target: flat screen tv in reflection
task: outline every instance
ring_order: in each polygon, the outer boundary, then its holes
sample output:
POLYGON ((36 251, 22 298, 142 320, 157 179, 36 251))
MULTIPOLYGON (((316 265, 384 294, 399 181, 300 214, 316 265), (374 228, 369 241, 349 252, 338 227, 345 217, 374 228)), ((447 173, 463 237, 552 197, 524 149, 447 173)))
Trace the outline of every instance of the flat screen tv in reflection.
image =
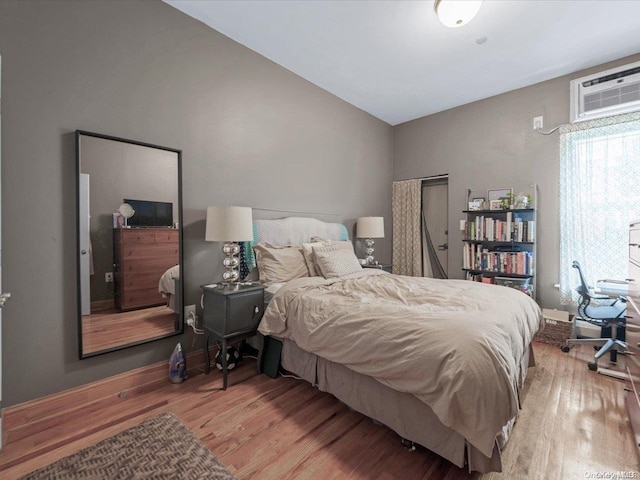
POLYGON ((133 216, 127 220, 128 225, 132 227, 169 227, 173 226, 173 204, 170 202, 163 202, 142 200, 124 199, 124 202, 131 205, 135 212, 133 216))

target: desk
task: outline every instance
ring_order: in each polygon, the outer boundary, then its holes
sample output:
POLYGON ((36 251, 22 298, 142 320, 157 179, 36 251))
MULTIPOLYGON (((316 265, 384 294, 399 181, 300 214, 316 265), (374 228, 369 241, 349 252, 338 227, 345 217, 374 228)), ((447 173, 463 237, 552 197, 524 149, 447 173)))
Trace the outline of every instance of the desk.
POLYGON ((616 298, 620 296, 625 296, 629 294, 629 284, 623 281, 607 280, 598 280, 595 287, 594 292, 595 294, 607 296, 611 298, 616 298))

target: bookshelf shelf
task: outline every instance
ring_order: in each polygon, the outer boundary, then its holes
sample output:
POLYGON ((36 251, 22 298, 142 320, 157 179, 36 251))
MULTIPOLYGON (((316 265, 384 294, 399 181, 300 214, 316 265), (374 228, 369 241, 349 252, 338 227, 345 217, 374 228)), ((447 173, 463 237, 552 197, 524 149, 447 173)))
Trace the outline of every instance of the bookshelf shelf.
POLYGON ((529 275, 525 274, 519 274, 500 272, 497 271, 481 270, 466 269, 462 268, 465 272, 478 275, 479 274, 487 276, 500 276, 516 278, 533 278, 534 276, 533 274, 529 275))
POLYGON ((463 213, 468 214, 484 214, 482 215, 491 214, 497 214, 495 215, 503 214, 507 212, 520 213, 530 212, 534 212, 536 210, 533 208, 529 208, 525 209, 512 209, 490 210, 463 210, 463 213))
POLYGON ((524 245, 532 245, 536 242, 531 241, 529 242, 500 241, 491 240, 475 240, 463 239, 463 242, 479 244, 487 244, 489 243, 498 246, 524 245))

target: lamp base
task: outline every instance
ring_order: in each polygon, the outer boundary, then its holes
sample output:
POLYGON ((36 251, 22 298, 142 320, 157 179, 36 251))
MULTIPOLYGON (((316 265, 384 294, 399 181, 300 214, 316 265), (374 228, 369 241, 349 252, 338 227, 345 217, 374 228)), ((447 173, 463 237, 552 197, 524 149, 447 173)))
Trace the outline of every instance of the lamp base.
POLYGON ((365 251, 366 255, 367 255, 365 259, 367 263, 367 265, 371 265, 375 263, 375 260, 373 255, 375 250, 374 249, 374 240, 370 238, 368 238, 364 240, 365 246, 365 251))
POLYGON ((237 269, 239 263, 239 259, 237 256, 240 250, 239 244, 235 242, 224 242, 223 251, 225 253, 225 257, 223 261, 223 265, 226 269, 222 276, 223 278, 223 283, 227 285, 237 283, 240 275, 237 269))

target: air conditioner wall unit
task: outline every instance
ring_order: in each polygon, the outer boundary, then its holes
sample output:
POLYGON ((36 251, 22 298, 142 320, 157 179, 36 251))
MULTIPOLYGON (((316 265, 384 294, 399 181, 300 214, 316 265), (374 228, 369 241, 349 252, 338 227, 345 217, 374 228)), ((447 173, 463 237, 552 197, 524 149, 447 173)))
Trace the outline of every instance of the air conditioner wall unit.
POLYGON ((631 112, 640 111, 640 61, 576 79, 570 82, 570 119, 571 123, 601 118, 631 112))

